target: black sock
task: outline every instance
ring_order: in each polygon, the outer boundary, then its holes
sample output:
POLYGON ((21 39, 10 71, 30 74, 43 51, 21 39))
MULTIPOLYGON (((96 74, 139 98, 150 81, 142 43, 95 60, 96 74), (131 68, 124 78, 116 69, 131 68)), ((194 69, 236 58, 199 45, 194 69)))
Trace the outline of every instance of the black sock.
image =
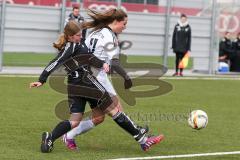
POLYGON ((184 72, 183 71, 182 67, 180 70, 180 73, 184 72))
POLYGON ((179 60, 178 56, 176 56, 175 65, 175 72, 178 73, 178 72, 179 66, 178 68, 179 64, 179 60))
POLYGON ((71 125, 69 121, 67 120, 61 122, 53 129, 52 134, 52 140, 53 142, 60 137, 66 133, 71 130, 71 125))
POLYGON ((114 121, 122 128, 126 131, 133 136, 134 136, 134 138, 139 134, 139 130, 137 126, 135 125, 134 124, 132 120, 122 112, 118 112, 117 114, 113 116, 114 121))

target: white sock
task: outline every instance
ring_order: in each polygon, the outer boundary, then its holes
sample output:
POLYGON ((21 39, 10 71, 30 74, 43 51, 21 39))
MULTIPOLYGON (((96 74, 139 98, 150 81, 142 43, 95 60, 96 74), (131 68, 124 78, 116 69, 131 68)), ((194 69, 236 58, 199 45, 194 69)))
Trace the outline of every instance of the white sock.
POLYGON ((83 133, 87 132, 92 129, 95 125, 93 124, 92 119, 87 118, 87 119, 82 120, 79 125, 71 130, 67 133, 67 138, 70 139, 74 139, 74 137, 83 133))

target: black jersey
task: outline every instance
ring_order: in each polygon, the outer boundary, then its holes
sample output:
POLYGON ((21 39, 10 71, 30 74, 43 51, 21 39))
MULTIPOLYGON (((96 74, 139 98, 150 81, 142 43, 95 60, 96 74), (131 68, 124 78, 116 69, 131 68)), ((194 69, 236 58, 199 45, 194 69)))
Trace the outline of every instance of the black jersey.
POLYGON ((230 39, 225 37, 220 41, 219 46, 219 56, 225 56, 223 55, 227 56, 228 59, 232 57, 233 54, 234 56, 235 52, 235 45, 236 43, 230 39))
POLYGON ((176 53, 181 52, 181 53, 185 53, 190 50, 191 50, 191 28, 187 21, 185 24, 183 24, 179 21, 177 25, 175 26, 172 39, 172 47, 174 52, 176 53))
POLYGON ((90 67, 83 67, 91 65, 98 68, 102 67, 104 62, 88 52, 88 49, 85 44, 68 42, 65 46, 53 60, 47 65, 42 73, 39 78, 39 82, 43 83, 47 81, 48 76, 60 66, 65 66, 65 70, 66 70, 70 78, 77 75, 82 75, 83 72, 89 71, 88 68, 90 67))

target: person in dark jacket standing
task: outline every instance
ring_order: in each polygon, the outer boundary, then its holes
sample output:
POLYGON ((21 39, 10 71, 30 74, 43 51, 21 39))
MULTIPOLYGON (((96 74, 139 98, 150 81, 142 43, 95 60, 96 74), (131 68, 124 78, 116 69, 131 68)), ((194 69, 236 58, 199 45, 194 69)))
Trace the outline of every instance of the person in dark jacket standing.
POLYGON ((180 19, 176 25, 175 24, 172 40, 172 47, 173 51, 176 55, 176 62, 175 60, 176 66, 176 72, 172 75, 175 76, 183 76, 183 68, 180 68, 180 72, 178 72, 179 68, 179 64, 182 59, 187 52, 191 50, 191 28, 188 22, 187 16, 185 14, 181 14, 180 19))
MULTIPOLYGON (((69 14, 69 15, 65 20, 64 26, 66 26, 67 23, 71 20, 73 20, 79 23, 80 24, 82 24, 84 21, 84 17, 80 15, 80 5, 78 4, 74 4, 72 9, 72 13, 69 14)), ((82 31, 82 36, 81 41, 84 42, 86 38, 87 31, 88 30, 84 29, 82 31)))

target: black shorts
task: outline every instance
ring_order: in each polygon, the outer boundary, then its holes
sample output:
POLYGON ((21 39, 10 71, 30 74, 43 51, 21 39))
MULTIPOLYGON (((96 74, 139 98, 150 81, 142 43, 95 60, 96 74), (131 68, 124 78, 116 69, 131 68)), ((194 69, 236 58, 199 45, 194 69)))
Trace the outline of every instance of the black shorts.
POLYGON ((102 109, 103 111, 109 106, 112 104, 112 100, 108 93, 102 85, 97 81, 95 77, 91 75, 87 72, 85 72, 85 74, 80 77, 76 78, 72 78, 68 80, 68 85, 67 90, 68 88, 68 95, 70 111, 72 113, 84 113, 86 104, 86 102, 88 102, 91 108, 98 107, 102 109))
POLYGON ((97 107, 98 103, 98 100, 89 98, 87 98, 79 96, 71 96, 71 94, 68 98, 70 110, 70 113, 84 113, 85 111, 86 103, 88 102, 91 109, 95 109, 93 108, 97 107))

